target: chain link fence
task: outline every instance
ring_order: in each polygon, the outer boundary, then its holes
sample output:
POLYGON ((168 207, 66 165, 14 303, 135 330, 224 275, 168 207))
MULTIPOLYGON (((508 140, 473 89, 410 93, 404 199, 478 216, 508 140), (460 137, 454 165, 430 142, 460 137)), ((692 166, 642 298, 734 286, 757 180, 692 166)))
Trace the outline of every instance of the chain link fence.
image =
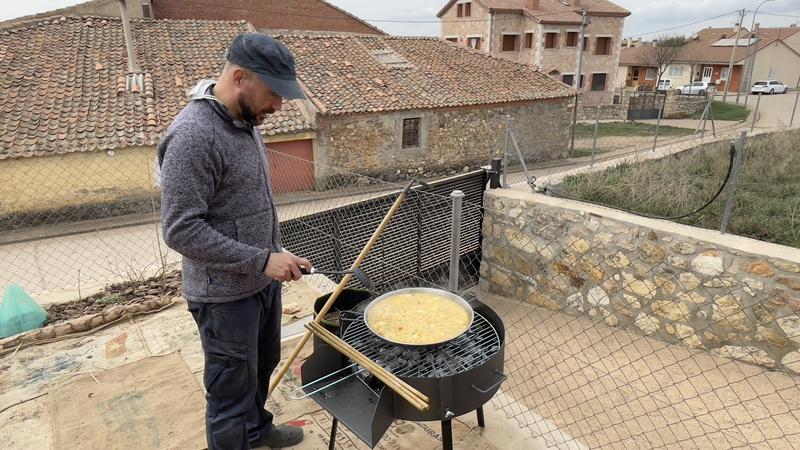
MULTIPOLYGON (((452 263, 458 261, 458 291, 475 295, 502 315, 506 331, 506 381, 491 404, 526 431, 555 448, 799 448, 800 442, 800 390, 796 373, 800 370, 800 267, 787 249, 749 252, 694 231, 682 234, 647 223, 584 211, 592 208, 563 206, 506 189, 483 191, 493 172, 480 170, 416 188, 362 266, 380 291, 407 286, 450 287, 452 263), (452 190, 464 191, 458 258, 451 260, 452 190)), ((78 297, 108 283, 132 281, 177 268, 179 256, 164 246, 160 235, 158 178, 152 149, 108 152, 102 157, 44 162, 28 158, 1 172, 0 186, 13 189, 3 196, 0 286, 16 283, 40 298, 55 295, 78 297)), ((382 181, 270 150, 269 159, 273 179, 292 179, 311 189, 275 192, 287 249, 311 259, 320 270, 348 268, 403 186, 401 182, 382 181)), ((650 136, 606 135, 610 152, 595 152, 596 163, 611 155, 652 151, 650 136)), ((694 144, 698 138, 693 134, 658 137, 657 146, 694 144)), ((594 139, 594 122, 575 137, 582 149, 589 128, 594 139)), ((527 179, 513 172, 507 174, 506 184, 527 179)), ((586 155, 575 160, 586 165, 586 155)), ((534 176, 541 169, 528 167, 534 176)))

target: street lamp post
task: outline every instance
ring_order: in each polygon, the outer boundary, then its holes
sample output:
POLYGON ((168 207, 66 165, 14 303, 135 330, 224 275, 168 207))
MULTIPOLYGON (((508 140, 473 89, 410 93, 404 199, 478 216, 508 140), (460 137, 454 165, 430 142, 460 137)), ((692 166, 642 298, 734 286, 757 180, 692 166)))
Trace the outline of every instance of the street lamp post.
POLYGON ((761 6, 766 3, 775 0, 763 0, 756 8, 753 14, 750 31, 754 39, 750 56, 750 68, 748 76, 747 81, 745 96, 745 107, 746 107, 752 82, 752 78, 755 64, 755 53, 757 48, 758 42, 758 37, 755 29, 754 31, 756 17, 757 13, 761 6))

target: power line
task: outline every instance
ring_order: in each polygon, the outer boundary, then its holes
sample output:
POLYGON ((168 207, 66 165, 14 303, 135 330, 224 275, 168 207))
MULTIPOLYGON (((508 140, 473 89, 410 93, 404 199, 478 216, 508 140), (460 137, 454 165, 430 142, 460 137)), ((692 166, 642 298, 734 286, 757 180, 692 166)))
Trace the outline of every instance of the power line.
POLYGON ((698 24, 725 17, 739 12, 741 10, 735 10, 716 16, 677 26, 667 28, 655 31, 642 33, 632 33, 628 36, 635 37, 656 34, 679 29, 698 24))
MULTIPOLYGON (((428 19, 411 20, 393 19, 366 19, 358 17, 359 20, 372 23, 418 23, 422 24, 427 23, 452 23, 487 22, 491 19, 458 19, 454 20, 428 19)), ((332 17, 326 16, 285 12, 281 12, 280 15, 300 17, 325 19, 332 20, 345 20, 350 21, 353 17, 332 17)), ((564 10, 545 13, 537 13, 532 15, 537 18, 563 14, 572 12, 576 14, 576 23, 580 23, 580 12, 572 10, 564 10)), ((492 20, 495 22, 503 20, 519 20, 519 17, 499 18, 495 16, 492 20)), ((590 9, 593 4, 586 9, 590 9)))
MULTIPOLYGON (((760 12, 758 13, 761 15, 773 16, 782 17, 786 17, 791 18, 800 19, 800 15, 790 15, 774 13, 760 12)), ((753 11, 749 11, 747 12, 751 12, 753 11)))

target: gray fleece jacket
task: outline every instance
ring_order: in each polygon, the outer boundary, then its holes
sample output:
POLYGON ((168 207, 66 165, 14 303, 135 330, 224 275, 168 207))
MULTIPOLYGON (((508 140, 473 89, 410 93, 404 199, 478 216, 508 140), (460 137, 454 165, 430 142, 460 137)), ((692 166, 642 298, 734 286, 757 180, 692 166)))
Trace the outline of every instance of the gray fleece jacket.
POLYGON ((182 267, 183 294, 187 300, 197 302, 227 302, 247 297, 267 287, 273 281, 263 274, 270 253, 281 250, 279 226, 274 205, 265 147, 258 129, 234 118, 226 107, 211 94, 212 80, 202 80, 190 93, 190 102, 177 116, 158 146, 162 191, 161 215, 164 239, 167 245, 183 256, 182 267))

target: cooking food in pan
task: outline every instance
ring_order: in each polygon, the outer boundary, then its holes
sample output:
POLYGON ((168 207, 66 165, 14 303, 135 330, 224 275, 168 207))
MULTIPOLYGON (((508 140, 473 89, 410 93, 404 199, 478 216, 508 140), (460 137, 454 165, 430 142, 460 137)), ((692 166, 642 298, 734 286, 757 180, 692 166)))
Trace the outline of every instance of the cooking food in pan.
POLYGON ((429 292, 405 292, 401 291, 371 305, 366 318, 371 329, 377 334, 387 340, 401 344, 412 345, 429 345, 450 340, 462 334, 470 326, 471 318, 464 306, 444 296, 429 292))

